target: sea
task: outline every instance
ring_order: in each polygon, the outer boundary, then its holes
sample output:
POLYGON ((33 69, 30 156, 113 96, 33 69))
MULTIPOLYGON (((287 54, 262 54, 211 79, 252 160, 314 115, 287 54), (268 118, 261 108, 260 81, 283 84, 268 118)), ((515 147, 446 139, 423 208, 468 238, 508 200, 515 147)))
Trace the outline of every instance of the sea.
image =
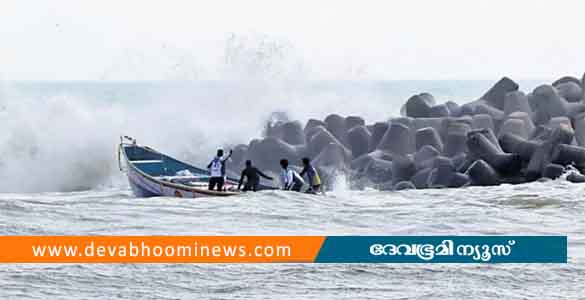
MULTIPOLYGON (((498 80, 391 81, 271 81, 263 80, 211 81, 59 81, 0 81, 0 235, 550 235, 568 235, 568 264, 0 264, 0 299, 585 299, 585 184, 573 184, 564 179, 515 185, 399 191, 350 190, 346 177, 339 175, 327 197, 277 191, 267 191, 226 198, 181 199, 177 198, 135 198, 118 166, 116 148, 121 135, 128 135, 147 145, 196 165, 202 165, 212 157, 217 147, 228 147, 261 137, 263 128, 275 111, 295 120, 322 119, 332 113, 363 116, 369 124, 399 116, 401 105, 413 94, 427 92, 433 94, 438 102, 453 101, 461 104, 478 99, 498 80)), ((521 89, 528 92, 549 80, 519 80, 521 89)))

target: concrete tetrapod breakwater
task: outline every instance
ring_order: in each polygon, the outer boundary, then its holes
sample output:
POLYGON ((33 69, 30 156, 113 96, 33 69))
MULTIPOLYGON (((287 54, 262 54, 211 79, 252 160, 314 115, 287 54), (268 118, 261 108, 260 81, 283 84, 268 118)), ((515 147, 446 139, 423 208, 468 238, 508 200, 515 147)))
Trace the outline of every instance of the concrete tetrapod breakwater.
POLYGON ((520 91, 517 83, 506 77, 499 80, 479 99, 460 105, 450 101, 439 105, 430 93, 421 93, 408 98, 401 109, 401 116, 382 122, 369 123, 360 116, 345 116, 330 114, 322 120, 310 119, 303 125, 300 121, 280 120, 268 124, 263 138, 253 140, 247 145, 236 145, 233 161, 229 166, 233 171, 239 171, 246 159, 251 159, 260 169, 275 173, 279 172, 278 160, 286 158, 295 166, 300 166, 301 157, 310 157, 314 166, 319 170, 325 182, 340 173, 346 174, 353 188, 371 187, 386 190, 456 187, 472 185, 495 185, 503 183, 521 183, 547 178, 555 179, 563 174, 570 165, 572 172, 566 179, 573 182, 585 182, 585 137, 585 81, 567 75, 551 84, 540 85, 530 92, 520 91))

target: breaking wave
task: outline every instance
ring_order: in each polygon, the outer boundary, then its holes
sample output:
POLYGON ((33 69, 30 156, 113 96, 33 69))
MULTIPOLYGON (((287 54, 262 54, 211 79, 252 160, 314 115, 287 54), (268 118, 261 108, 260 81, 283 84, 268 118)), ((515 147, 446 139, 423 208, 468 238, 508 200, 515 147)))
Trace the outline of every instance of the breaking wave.
POLYGON ((375 102, 383 103, 381 95, 376 95, 375 84, 364 89, 369 91, 367 97, 362 86, 343 92, 332 92, 327 83, 311 83, 264 81, 196 81, 192 82, 98 83, 5 83, 0 96, 0 117, 3 121, 0 130, 0 192, 28 192, 84 190, 125 183, 118 174, 116 162, 116 146, 121 133, 136 137, 139 142, 197 164, 203 164, 214 152, 217 147, 238 143, 247 143, 251 139, 261 136, 264 123, 274 111, 286 111, 291 118, 303 120, 312 117, 321 118, 329 113, 367 113, 358 99, 368 99, 372 104, 371 112, 379 119, 386 119, 392 112, 377 111, 375 102))
POLYGON ((137 138, 139 143, 145 144, 195 164, 205 164, 217 147, 247 142, 261 135, 264 124, 273 111, 285 112, 290 118, 305 121, 310 118, 323 119, 327 114, 359 115, 369 122, 381 121, 397 115, 401 104, 411 95, 423 91, 432 92, 438 99, 467 102, 477 96, 489 86, 491 82, 425 81, 384 82, 380 81, 304 81, 307 70, 289 43, 272 40, 266 37, 256 38, 243 38, 232 36, 227 40, 222 68, 223 80, 210 81, 106 82, 14 82, 0 81, 0 116, 2 123, 0 130, 0 192, 31 192, 84 190, 126 184, 117 169, 115 152, 119 136, 123 134, 137 138))

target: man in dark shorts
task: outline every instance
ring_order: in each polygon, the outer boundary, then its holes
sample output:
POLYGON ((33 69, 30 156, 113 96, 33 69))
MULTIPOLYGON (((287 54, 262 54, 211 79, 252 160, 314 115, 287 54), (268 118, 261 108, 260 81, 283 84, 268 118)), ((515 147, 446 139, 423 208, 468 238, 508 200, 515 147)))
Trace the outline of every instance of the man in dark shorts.
POLYGON ((225 169, 226 161, 230 158, 232 154, 232 149, 227 157, 223 158, 224 153, 222 149, 218 149, 216 157, 209 163, 207 167, 210 171, 209 186, 209 190, 213 190, 217 186, 218 191, 223 191, 223 186, 225 182, 225 173, 226 175, 225 169))
POLYGON ((266 175, 256 168, 252 164, 251 160, 247 160, 245 163, 247 167, 242 171, 238 186, 239 191, 246 177, 247 179, 244 185, 243 191, 257 191, 260 181, 260 177, 270 180, 274 179, 271 177, 266 175))

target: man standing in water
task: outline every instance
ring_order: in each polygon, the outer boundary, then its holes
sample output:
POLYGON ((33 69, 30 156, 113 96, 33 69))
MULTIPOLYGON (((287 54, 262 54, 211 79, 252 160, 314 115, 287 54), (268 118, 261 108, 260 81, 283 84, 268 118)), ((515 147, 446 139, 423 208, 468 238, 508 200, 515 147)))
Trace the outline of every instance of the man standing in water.
POLYGON ((210 172, 209 185, 209 190, 213 190, 217 186, 218 191, 223 191, 223 186, 225 182, 225 173, 226 175, 225 169, 226 161, 230 158, 232 154, 232 150, 230 150, 229 155, 225 158, 223 158, 224 153, 222 149, 218 149, 216 157, 209 163, 207 167, 210 172))
POLYGON ((321 180, 319 175, 316 170, 312 165, 309 158, 307 157, 306 157, 302 159, 303 167, 303 169, 299 175, 302 177, 306 174, 308 179, 309 185, 309 187, 306 192, 309 193, 313 194, 317 194, 321 189, 321 180))
POLYGON ((246 168, 242 171, 238 186, 238 190, 240 190, 242 183, 243 185, 244 178, 247 178, 243 191, 247 191, 251 190, 255 192, 257 189, 260 182, 260 177, 270 180, 274 179, 271 177, 266 175, 256 168, 252 164, 251 160, 246 160, 245 165, 246 163, 246 168))
POLYGON ((304 184, 304 180, 302 178, 297 172, 293 170, 288 168, 289 164, 288 160, 283 159, 279 161, 282 168, 281 177, 281 181, 283 186, 282 189, 285 190, 290 190, 299 192, 304 184))

